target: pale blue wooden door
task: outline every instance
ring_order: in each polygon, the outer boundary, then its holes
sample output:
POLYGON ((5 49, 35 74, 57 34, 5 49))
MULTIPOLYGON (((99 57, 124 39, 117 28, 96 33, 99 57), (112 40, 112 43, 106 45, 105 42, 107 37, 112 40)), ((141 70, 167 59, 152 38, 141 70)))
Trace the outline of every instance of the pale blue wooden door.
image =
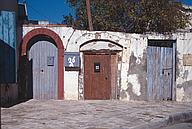
POLYGON ((33 88, 33 98, 36 99, 56 99, 57 97, 57 89, 58 67, 57 63, 58 58, 57 57, 58 53, 57 49, 55 45, 47 41, 39 41, 33 45, 30 49, 29 54, 29 59, 32 63, 32 80, 33 88))
POLYGON ((172 48, 161 47, 161 53, 160 68, 161 72, 160 70, 161 84, 160 82, 161 86, 161 90, 162 90, 160 99, 163 100, 172 100, 172 93, 173 77, 173 48, 172 48))
POLYGON ((148 100, 172 100, 172 96, 173 80, 173 65, 174 67, 173 60, 173 48, 166 47, 148 46, 147 51, 147 88, 148 100))

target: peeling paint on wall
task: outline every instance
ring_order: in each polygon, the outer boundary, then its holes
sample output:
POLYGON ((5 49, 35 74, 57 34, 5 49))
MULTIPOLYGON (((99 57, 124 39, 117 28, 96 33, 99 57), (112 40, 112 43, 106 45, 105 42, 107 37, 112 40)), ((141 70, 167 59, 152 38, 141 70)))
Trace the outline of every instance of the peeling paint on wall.
POLYGON ((178 84, 177 87, 178 92, 177 93, 178 101, 188 101, 192 100, 192 94, 191 96, 192 92, 192 80, 188 81, 186 81, 181 84, 178 84))
POLYGON ((177 102, 178 101, 182 101, 184 97, 184 88, 182 86, 181 88, 177 88, 176 91, 177 92, 176 97, 177 102))
POLYGON ((132 91, 135 95, 140 96, 141 94, 141 86, 138 80, 137 74, 132 74, 128 76, 129 85, 130 83, 132 86, 132 91))
POLYGON ((190 56, 192 53, 192 34, 190 33, 186 33, 181 35, 180 36, 177 41, 177 60, 176 75, 177 91, 176 90, 177 101, 192 101, 192 66, 188 65, 192 62, 186 59, 191 57, 190 56))
POLYGON ((147 88, 147 79, 146 81, 147 73, 146 75, 147 71, 147 67, 146 60, 147 62, 146 53, 146 48, 142 48, 144 49, 143 51, 142 58, 140 58, 141 62, 139 65, 136 61, 137 60, 136 57, 135 58, 133 51, 130 57, 129 66, 128 75, 128 83, 127 90, 130 96, 130 99, 133 100, 146 100, 147 88), (132 75, 136 76, 138 78, 133 80, 137 80, 137 83, 132 81, 133 79, 134 78, 130 79, 132 78, 129 79, 129 76, 133 76, 132 75), (140 95, 134 93, 134 88, 135 90, 137 86, 137 89, 140 89, 140 95))

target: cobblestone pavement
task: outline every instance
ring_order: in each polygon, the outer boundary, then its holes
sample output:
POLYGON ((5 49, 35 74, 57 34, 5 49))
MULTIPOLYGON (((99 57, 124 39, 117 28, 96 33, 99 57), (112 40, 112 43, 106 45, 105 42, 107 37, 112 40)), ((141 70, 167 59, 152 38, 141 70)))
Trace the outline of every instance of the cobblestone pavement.
POLYGON ((86 101, 66 101, 52 100, 46 101, 30 100, 30 101, 23 103, 17 105, 9 108, 1 108, 1 124, 2 129, 113 129, 136 128, 139 126, 156 122, 160 121, 172 114, 192 111, 192 103, 165 102, 150 102, 138 101, 134 102, 122 101, 115 101, 111 100, 104 101, 98 100, 92 101, 94 100, 86 101))

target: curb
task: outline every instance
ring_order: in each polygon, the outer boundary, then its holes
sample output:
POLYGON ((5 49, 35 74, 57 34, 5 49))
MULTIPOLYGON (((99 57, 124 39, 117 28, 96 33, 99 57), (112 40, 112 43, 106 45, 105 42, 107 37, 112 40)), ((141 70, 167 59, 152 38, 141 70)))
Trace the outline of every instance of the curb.
POLYGON ((147 124, 138 126, 136 127, 132 127, 129 129, 160 129, 160 128, 176 124, 181 123, 183 122, 192 120, 192 111, 188 111, 186 112, 178 113, 171 115, 170 115, 166 118, 160 121, 147 124))

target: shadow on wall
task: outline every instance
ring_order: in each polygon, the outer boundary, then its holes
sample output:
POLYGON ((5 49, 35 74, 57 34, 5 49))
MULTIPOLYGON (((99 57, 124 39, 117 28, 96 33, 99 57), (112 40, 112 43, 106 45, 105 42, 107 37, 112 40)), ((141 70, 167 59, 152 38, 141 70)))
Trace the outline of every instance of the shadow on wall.
POLYGON ((16 67, 15 60, 16 54, 15 56, 16 52, 15 49, 8 45, 9 44, 0 39, 0 84, 9 83, 15 83, 16 81, 16 67))
POLYGON ((20 56, 19 64, 18 79, 19 88, 18 89, 19 97, 18 95, 19 99, 19 102, 23 102, 28 101, 28 100, 33 98, 33 84, 32 67, 33 61, 32 59, 29 61, 26 55, 22 55, 24 56, 20 56))
POLYGON ((28 64, 27 75, 28 73, 27 77, 28 75, 27 81, 28 79, 27 84, 27 97, 28 99, 32 99, 33 97, 33 60, 32 58, 29 62, 27 59, 28 64))
POLYGON ((28 61, 28 59, 24 55, 21 59, 20 57, 20 62, 18 74, 18 83, 16 83, 16 53, 15 49, 8 45, 8 43, 7 43, 2 40, 0 40, 0 85, 1 107, 9 107, 13 106, 22 102, 24 102, 32 98, 33 94, 32 85, 33 85, 32 80, 32 60, 28 61), (28 79, 28 81, 25 80, 28 79))
POLYGON ((18 87, 16 83, 16 67, 15 56, 16 58, 15 52, 16 54, 15 49, 8 45, 9 44, 0 39, 0 78, 1 102, 1 107, 8 107, 13 105, 17 103, 18 101, 18 87))

